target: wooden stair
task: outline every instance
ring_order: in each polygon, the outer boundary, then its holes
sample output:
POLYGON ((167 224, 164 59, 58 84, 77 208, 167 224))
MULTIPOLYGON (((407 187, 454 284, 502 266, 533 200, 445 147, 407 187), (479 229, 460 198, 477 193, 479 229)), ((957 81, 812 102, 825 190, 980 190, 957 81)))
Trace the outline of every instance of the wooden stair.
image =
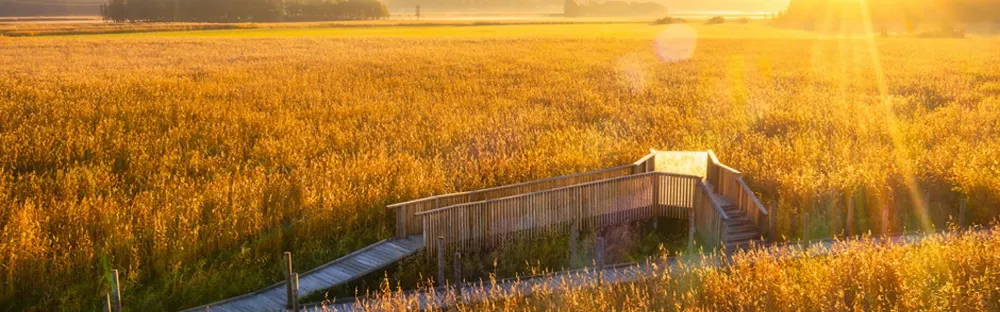
POLYGON ((712 200, 720 205, 723 210, 729 216, 729 223, 728 230, 726 234, 725 246, 727 250, 734 250, 749 247, 753 241, 758 241, 762 239, 761 234, 758 228, 748 217, 745 212, 739 209, 721 194, 712 193, 712 200))
POLYGON ((758 241, 762 239, 761 235, 757 226, 747 217, 746 213, 740 210, 735 205, 729 204, 722 207, 730 219, 728 230, 726 234, 726 238, 725 245, 727 250, 734 250, 740 248, 745 248, 750 246, 751 242, 758 241))

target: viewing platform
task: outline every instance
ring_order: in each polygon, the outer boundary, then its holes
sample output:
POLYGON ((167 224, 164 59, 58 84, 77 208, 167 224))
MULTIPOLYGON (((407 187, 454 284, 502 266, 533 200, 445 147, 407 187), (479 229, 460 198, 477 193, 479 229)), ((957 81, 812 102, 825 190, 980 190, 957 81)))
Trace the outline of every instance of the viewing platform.
MULTIPOLYGON (((284 281, 255 292, 186 310, 193 311, 282 311, 289 307, 290 292, 302 297, 350 282, 424 250, 474 252, 494 248, 511 241, 529 241, 550 233, 569 232, 574 238, 582 230, 594 230, 658 217, 687 220, 689 235, 703 245, 730 249, 745 246, 769 233, 768 212, 743 180, 740 172, 720 163, 713 152, 652 151, 634 163, 611 168, 473 191, 440 195, 389 205, 395 216, 395 236, 369 246, 289 279, 293 286, 284 281)), ((427 258, 435 257, 435 252, 424 252, 427 258)))

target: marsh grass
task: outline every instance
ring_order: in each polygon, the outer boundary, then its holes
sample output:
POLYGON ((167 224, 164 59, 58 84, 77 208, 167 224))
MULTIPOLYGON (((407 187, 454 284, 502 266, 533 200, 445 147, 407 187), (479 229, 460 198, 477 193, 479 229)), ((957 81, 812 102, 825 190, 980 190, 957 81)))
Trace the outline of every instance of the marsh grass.
POLYGON ((649 24, 463 27, 464 38, 344 38, 338 37, 198 38, 152 34, 134 38, 3 38, 0 50, 0 254, 0 305, 17 310, 96 310, 108 267, 120 270, 125 304, 129 310, 160 311, 190 307, 252 291, 281 279, 280 253, 291 250, 301 272, 391 235, 392 217, 384 205, 436 194, 488 187, 626 164, 655 148, 663 150, 715 150, 723 162, 740 170, 765 201, 779 200, 776 223, 780 234, 791 239, 801 235, 800 214, 813 210, 813 238, 840 234, 843 195, 856 191, 864 208, 857 209, 858 232, 877 231, 880 210, 890 208, 894 230, 920 227, 905 179, 911 177, 931 195, 934 225, 957 215, 957 198, 969 197, 970 220, 981 223, 997 216, 1000 164, 1000 110, 997 41, 990 39, 880 39, 873 42, 882 62, 874 65, 868 40, 790 37, 753 28, 756 36, 725 40, 722 33, 745 25, 716 25, 702 33, 692 60, 670 63, 658 60, 649 24), (877 68, 885 75, 886 95, 876 85, 877 68))
MULTIPOLYGON (((930 235, 907 244, 886 244, 869 236, 858 240, 838 241, 829 246, 821 246, 805 249, 776 246, 743 251, 730 255, 717 252, 691 257, 682 256, 676 265, 657 267, 637 281, 610 285, 597 283, 591 275, 584 276, 579 284, 564 284, 555 288, 529 283, 530 297, 506 292, 471 291, 489 294, 483 301, 462 303, 448 309, 459 311, 539 311, 561 310, 582 311, 830 311, 896 311, 959 310, 991 311, 1000 308, 1000 274, 995 269, 1000 266, 1000 258, 995 251, 1000 241, 1000 230, 957 231, 954 227, 952 232, 930 235)), ((354 307, 364 311, 381 310, 401 310, 415 307, 416 302, 391 289, 385 281, 381 294, 372 299, 357 302, 354 307)), ((442 293, 434 296, 452 296, 442 293)))

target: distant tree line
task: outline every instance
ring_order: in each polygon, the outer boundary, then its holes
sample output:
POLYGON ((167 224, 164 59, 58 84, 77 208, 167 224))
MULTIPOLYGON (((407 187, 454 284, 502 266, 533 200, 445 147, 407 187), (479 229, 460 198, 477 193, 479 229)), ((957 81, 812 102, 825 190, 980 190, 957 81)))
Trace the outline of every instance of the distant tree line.
POLYGON ((277 0, 111 0, 106 4, 101 5, 100 12, 105 20, 120 22, 270 22, 293 21, 366 20, 389 18, 389 11, 383 3, 377 0, 293 0, 289 1, 277 0))
POLYGON ((566 0, 564 6, 564 16, 569 17, 596 16, 659 16, 665 14, 667 11, 666 7, 658 3, 652 2, 636 2, 614 1, 608 1, 601 3, 596 2, 583 4, 578 3, 574 0, 566 0))
POLYGON ((387 2, 390 7, 402 11, 412 11, 417 4, 429 12, 459 12, 482 13, 493 14, 497 12, 505 12, 512 13, 517 12, 530 13, 545 12, 560 6, 563 0, 392 0, 387 2))
POLYGON ((835 27, 840 23, 865 22, 870 21, 877 27, 882 27, 886 24, 897 23, 905 24, 910 31, 920 24, 939 25, 943 28, 952 28, 958 23, 1000 23, 1000 0, 837 0, 791 0, 787 10, 778 14, 776 21, 806 28, 835 27))
POLYGON ((0 0, 0 17, 31 17, 54 16, 94 16, 98 14, 98 5, 104 1, 98 0, 57 0, 35 1, 14 1, 0 0))

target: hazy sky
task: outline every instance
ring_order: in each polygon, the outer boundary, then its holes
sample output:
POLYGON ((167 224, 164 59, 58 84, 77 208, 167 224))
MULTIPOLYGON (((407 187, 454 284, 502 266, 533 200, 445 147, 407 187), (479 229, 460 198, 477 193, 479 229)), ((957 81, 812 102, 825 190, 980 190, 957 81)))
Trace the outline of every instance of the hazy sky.
POLYGON ((668 10, 673 12, 684 11, 744 11, 751 12, 764 11, 769 12, 783 10, 788 6, 789 0, 659 0, 658 2, 667 6, 668 10))

